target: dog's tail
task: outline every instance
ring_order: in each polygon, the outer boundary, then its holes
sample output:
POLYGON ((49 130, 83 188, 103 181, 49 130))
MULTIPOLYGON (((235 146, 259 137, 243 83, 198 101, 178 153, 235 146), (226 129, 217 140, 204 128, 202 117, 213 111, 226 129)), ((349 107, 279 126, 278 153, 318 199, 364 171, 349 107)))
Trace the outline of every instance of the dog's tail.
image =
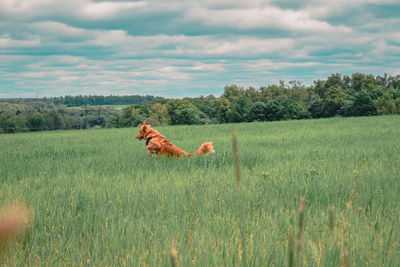
POLYGON ((199 156, 197 155, 204 154, 212 153, 216 152, 214 150, 214 146, 213 148, 212 142, 204 142, 200 147, 195 153, 192 154, 195 156, 199 156))

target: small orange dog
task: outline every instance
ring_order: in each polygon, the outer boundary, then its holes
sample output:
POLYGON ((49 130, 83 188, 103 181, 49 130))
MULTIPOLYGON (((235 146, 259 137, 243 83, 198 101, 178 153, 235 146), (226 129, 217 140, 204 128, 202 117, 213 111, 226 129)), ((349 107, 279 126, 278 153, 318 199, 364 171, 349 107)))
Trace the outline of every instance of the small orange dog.
POLYGON ((177 147, 174 145, 156 130, 151 128, 151 125, 147 125, 145 120, 142 125, 136 138, 140 140, 145 139, 146 143, 147 153, 159 156, 165 155, 169 157, 179 157, 183 155, 188 156, 196 156, 202 154, 214 153, 213 146, 211 142, 206 142, 202 144, 198 150, 194 153, 190 154, 177 147))

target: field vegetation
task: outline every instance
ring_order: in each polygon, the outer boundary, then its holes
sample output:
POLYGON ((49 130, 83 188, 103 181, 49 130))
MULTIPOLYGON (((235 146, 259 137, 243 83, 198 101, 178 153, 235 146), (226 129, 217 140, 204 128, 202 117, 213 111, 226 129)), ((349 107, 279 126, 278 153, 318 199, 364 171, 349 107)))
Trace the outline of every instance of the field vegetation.
POLYGON ((203 157, 174 159, 150 157, 145 151, 145 144, 135 139, 138 128, 108 129, 22 133, 0 136, 0 204, 14 201, 25 202, 34 212, 33 222, 27 233, 0 253, 0 265, 99 266, 168 266, 175 262, 179 266, 280 266, 292 264, 298 266, 396 266, 400 261, 400 116, 316 119, 308 120, 184 126, 160 126, 156 128, 175 144, 189 152, 194 152, 203 141, 212 141, 217 153, 203 157), (242 186, 237 185, 234 173, 232 145, 232 127, 237 130, 242 186))
POLYGON ((333 74, 325 80, 315 80, 312 86, 307 86, 298 81, 281 82, 277 85, 263 86, 257 89, 252 87, 246 88, 234 85, 227 85, 220 96, 213 95, 179 99, 168 99, 160 97, 146 96, 70 96, 46 98, 21 99, 0 99, 0 133, 9 133, 33 131, 68 129, 109 128, 137 127, 145 118, 153 125, 189 125, 231 123, 261 121, 273 121, 316 118, 366 116, 400 114, 400 75, 392 75, 375 76, 371 74, 354 73, 350 75, 333 74))

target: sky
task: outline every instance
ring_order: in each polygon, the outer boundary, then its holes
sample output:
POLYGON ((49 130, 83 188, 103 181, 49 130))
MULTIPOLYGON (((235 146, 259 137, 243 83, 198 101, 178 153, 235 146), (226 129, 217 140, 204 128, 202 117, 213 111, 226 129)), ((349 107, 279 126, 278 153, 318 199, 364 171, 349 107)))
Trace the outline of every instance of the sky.
POLYGON ((189 1, 183 0, 115 1, 81 0, 0 0, 0 97, 43 97, 73 95, 151 95, 180 98, 223 93, 224 86, 233 84, 247 88, 251 86, 257 88, 274 84, 279 84, 279 80, 296 80, 310 86, 314 80, 327 78, 330 74, 337 73, 348 75, 358 72, 379 75, 386 73, 392 75, 400 74, 400 0, 265 0, 205 0, 189 1))

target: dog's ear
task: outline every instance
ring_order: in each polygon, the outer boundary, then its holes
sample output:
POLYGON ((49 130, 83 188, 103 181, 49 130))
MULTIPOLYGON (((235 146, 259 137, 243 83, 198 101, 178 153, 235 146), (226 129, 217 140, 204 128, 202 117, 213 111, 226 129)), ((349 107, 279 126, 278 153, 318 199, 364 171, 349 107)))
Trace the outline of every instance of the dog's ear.
POLYGON ((142 125, 142 129, 145 131, 147 129, 148 125, 146 125, 146 121, 145 119, 142 125))

